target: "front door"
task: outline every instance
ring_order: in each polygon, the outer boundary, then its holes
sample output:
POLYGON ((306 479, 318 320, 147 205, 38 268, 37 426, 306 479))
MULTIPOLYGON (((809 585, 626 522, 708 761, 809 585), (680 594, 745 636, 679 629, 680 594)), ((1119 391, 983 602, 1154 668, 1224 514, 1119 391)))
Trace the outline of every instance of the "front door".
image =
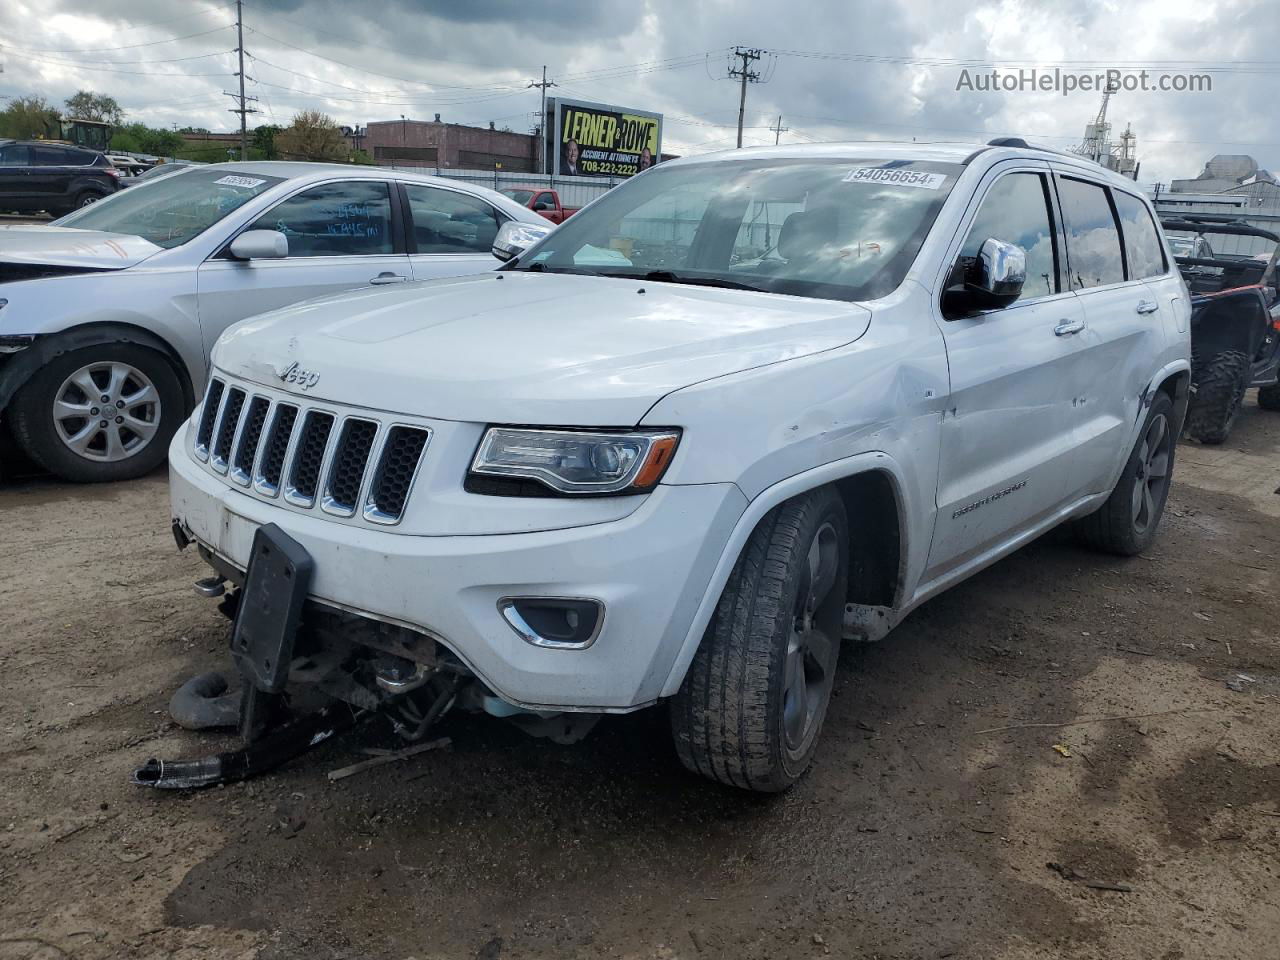
POLYGON ((1075 496, 1070 480, 1076 386, 1084 374, 1078 337, 1085 315, 1078 298, 1062 282, 1061 236, 1057 226, 1047 164, 1021 163, 995 168, 978 192, 981 198, 950 261, 961 265, 974 257, 987 237, 1019 245, 1026 253, 1026 280, 1019 300, 1004 309, 939 319, 947 350, 951 389, 942 424, 936 524, 926 578, 940 577, 1041 521, 1075 496))
POLYGON ((0 145, 0 201, 5 201, 26 211, 30 202, 33 182, 30 176, 29 148, 26 144, 12 143, 7 145, 0 145))
POLYGON ((500 263, 492 254, 492 244, 500 225, 505 219, 487 202, 464 192, 407 182, 402 185, 407 202, 409 250, 414 280, 461 276, 494 270, 500 263))
POLYGON ((319 296, 372 285, 401 283, 411 278, 410 263, 398 239, 388 181, 336 181, 312 186, 284 200, 244 228, 276 230, 288 237, 289 251, 287 258, 244 261, 233 259, 225 248, 199 267, 198 293, 201 330, 207 352, 226 327, 243 319, 319 296))

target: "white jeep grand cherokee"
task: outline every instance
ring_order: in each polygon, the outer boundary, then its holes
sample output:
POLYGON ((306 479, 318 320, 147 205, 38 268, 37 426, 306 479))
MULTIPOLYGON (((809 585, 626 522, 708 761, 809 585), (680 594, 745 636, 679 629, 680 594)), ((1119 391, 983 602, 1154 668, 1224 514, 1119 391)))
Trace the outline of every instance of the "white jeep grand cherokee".
MULTIPOLYGON (((625 712, 668 700, 677 753, 689 769, 748 790, 783 790, 807 769, 823 723, 842 639, 877 639, 924 601, 1066 520, 1100 550, 1133 555, 1152 542, 1166 499, 1189 382, 1189 301, 1146 197, 1134 184, 1084 160, 1006 140, 983 146, 866 143, 743 150, 665 163, 613 190, 494 274, 357 292, 276 311, 233 327, 216 346, 206 398, 171 448, 173 511, 178 542, 195 541, 221 581, 242 582, 259 528, 272 523, 312 560, 301 629, 288 645, 293 684, 308 679, 363 709, 407 710, 411 701, 482 704, 495 713, 625 712)), ((520 244, 508 227, 494 249, 509 256, 520 244)))

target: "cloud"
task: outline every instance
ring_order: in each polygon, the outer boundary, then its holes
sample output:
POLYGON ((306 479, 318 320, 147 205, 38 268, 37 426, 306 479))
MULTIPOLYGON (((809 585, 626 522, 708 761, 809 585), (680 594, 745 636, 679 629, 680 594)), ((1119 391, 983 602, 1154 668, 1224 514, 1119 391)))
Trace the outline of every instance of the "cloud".
MULTIPOLYGON (((812 0, 802 4, 739 0, 638 0, 620 5, 574 0, 471 0, 382 0, 357 4, 334 0, 260 0, 246 7, 249 88, 265 122, 286 122, 297 109, 320 108, 345 123, 441 113, 446 120, 528 129, 534 121, 542 63, 558 86, 549 92, 649 109, 666 114, 665 149, 687 154, 734 146, 738 85, 725 76, 732 44, 758 45, 776 53, 757 64, 763 75, 748 91, 746 143, 773 143, 770 125, 782 114, 785 142, 863 138, 984 140, 997 135, 1023 135, 1061 149, 1078 142, 1102 99, 1098 93, 980 93, 955 89, 961 61, 1004 64, 1061 63, 1085 72, 1134 61, 1196 61, 1213 63, 1212 93, 1119 93, 1108 112, 1117 132, 1131 122, 1137 137, 1143 183, 1193 175, 1217 152, 1251 153, 1265 169, 1280 169, 1280 148, 1268 126, 1267 95, 1279 66, 1266 63, 1280 38, 1280 23, 1265 0, 1086 0, 1068 5, 1014 0, 899 0, 812 0)), ((116 95, 132 117, 148 122, 230 129, 235 45, 232 6, 211 0, 176 6, 166 0, 136 0, 116 7, 79 0, 10 0, 0 6, 1 95, 38 93, 58 102, 81 86, 116 95)), ((1200 69, 1175 62, 1169 69, 1200 69)))

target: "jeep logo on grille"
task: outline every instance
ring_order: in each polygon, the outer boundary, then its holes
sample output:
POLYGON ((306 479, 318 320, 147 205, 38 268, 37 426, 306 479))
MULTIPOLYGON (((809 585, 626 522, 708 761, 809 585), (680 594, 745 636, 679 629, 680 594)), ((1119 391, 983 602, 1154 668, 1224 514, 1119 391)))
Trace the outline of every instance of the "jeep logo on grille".
POLYGON ((318 384, 320 373, 306 370, 300 367, 299 363, 295 362, 278 374, 283 383, 296 385, 304 392, 318 384))

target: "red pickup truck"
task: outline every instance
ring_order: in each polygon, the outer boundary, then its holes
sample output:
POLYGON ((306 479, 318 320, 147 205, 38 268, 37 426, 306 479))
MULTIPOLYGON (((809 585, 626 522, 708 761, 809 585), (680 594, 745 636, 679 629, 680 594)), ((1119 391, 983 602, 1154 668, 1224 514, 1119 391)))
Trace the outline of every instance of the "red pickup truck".
POLYGON ((562 205, 557 191, 550 189, 505 189, 500 192, 516 202, 530 209, 556 224, 562 223, 581 208, 577 207, 566 207, 562 205))

